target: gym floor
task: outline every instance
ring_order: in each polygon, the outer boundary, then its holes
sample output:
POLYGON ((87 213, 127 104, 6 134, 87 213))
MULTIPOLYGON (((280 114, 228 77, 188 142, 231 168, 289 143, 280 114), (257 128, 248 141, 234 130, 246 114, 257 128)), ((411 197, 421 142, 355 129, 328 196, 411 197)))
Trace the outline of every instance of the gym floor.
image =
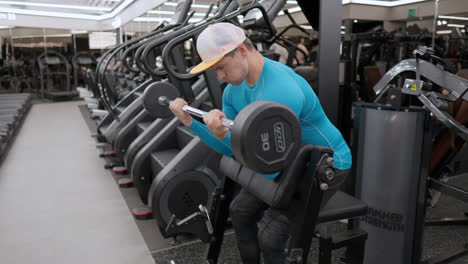
MULTIPOLYGON (((142 206, 135 189, 120 189, 115 182, 124 176, 117 176, 104 169, 105 161, 99 158, 95 140, 89 135, 95 131, 95 123, 89 116, 81 101, 49 104, 34 104, 0 168, 0 210, 2 214, 0 221, 0 258, 2 263, 45 263, 49 264, 60 263, 146 263, 169 264, 172 259, 178 264, 203 263, 204 246, 201 242, 185 238, 182 244, 174 245, 173 241, 162 238, 153 220, 144 221, 134 220, 129 209, 142 206)), ((468 226, 452 227, 425 227, 424 258, 439 254, 468 242, 468 226)), ((436 207, 428 210, 428 218, 435 218, 453 216, 462 216, 464 212, 468 212, 468 205, 443 195, 436 207)), ((240 263, 232 231, 227 230, 220 262, 229 264, 240 263)), ((328 231, 345 228, 343 223, 331 223, 318 226, 321 231, 328 231)), ((468 177, 460 176, 452 182, 468 189, 468 177)), ((311 253, 310 263, 315 263, 318 255, 317 244, 315 240, 311 253)), ((452 262, 457 264, 468 263, 468 257, 452 262)))
POLYGON ((114 181, 103 168, 103 162, 97 156, 94 139, 89 136, 89 131, 77 107, 81 102, 68 102, 66 103, 42 104, 33 105, 9 152, 0 169, 0 210, 2 214, 0 221, 0 258, 2 263, 42 263, 46 264, 59 263, 154 263, 151 255, 114 181))

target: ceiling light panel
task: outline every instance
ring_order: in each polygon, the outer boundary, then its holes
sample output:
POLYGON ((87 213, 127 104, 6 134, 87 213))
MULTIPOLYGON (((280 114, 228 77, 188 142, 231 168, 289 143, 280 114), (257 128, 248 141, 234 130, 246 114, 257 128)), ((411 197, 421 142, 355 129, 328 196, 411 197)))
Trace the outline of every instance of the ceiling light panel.
POLYGON ((99 16, 93 15, 88 15, 75 13, 57 12, 46 11, 38 10, 25 9, 9 8, 2 8, 1 10, 4 12, 9 13, 25 15, 33 15, 51 17, 73 18, 79 19, 94 20, 98 20, 99 16))
POLYGON ((343 5, 350 4, 356 4, 371 5, 376 6, 393 7, 403 5, 416 3, 420 2, 429 1, 427 0, 403 0, 389 1, 369 0, 343 0, 342 3, 343 5))
POLYGON ((453 31, 451 30, 440 30, 435 33, 439 34, 449 34, 453 31))
POLYGON ((467 20, 468 22, 468 17, 451 16, 449 16, 439 15, 438 18, 446 19, 459 20, 467 20))
MULTIPOLYGON (((201 8, 208 9, 210 5, 198 4, 192 4, 191 7, 194 8, 201 8)), ((169 6, 177 6, 177 3, 171 2, 166 2, 162 5, 169 6)), ((212 7, 215 8, 217 8, 217 6, 212 7)))
POLYGON ((452 27, 461 28, 465 28, 466 26, 467 25, 457 24, 447 24, 447 27, 452 27))
MULTIPOLYGON (((158 10, 151 10, 146 13, 148 14, 159 15, 163 15, 170 16, 174 15, 175 12, 174 11, 158 10)), ((206 13, 194 13, 194 15, 192 16, 199 17, 205 17, 206 15, 206 13)), ((209 14, 210 17, 214 16, 213 14, 209 14)))
POLYGON ((113 10, 109 7, 90 6, 82 5, 72 5, 62 4, 40 3, 31 2, 15 1, 0 1, 0 5, 15 5, 31 7, 46 7, 51 8, 72 9, 84 10, 101 11, 105 11, 107 12, 113 10))
POLYGON ((42 16, 51 17, 56 17, 78 19, 93 20, 98 21, 107 19, 111 18, 115 16, 128 6, 136 0, 124 0, 124 1, 116 3, 119 4, 117 8, 114 8, 112 12, 99 15, 93 15, 78 13, 58 12, 54 11, 36 10, 31 9, 9 8, 2 8, 0 9, 2 12, 15 14, 30 15, 42 16))

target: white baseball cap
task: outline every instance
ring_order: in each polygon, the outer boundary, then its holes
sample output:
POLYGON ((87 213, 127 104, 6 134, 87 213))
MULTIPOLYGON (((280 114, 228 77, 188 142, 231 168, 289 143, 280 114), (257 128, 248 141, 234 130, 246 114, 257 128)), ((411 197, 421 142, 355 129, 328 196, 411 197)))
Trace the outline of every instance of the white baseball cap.
POLYGON ((205 30, 202 31, 197 40, 197 50, 202 62, 196 66, 191 71, 192 74, 197 74, 207 69, 215 64, 222 59, 224 55, 232 51, 246 39, 246 35, 242 29, 230 23, 217 23, 208 26, 205 30))

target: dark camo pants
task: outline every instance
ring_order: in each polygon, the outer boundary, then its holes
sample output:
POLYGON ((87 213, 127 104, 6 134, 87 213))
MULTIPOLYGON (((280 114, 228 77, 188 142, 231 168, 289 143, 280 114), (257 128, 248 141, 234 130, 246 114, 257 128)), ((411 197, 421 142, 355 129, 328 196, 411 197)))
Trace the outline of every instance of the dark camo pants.
POLYGON ((264 259, 264 264, 283 264, 285 260, 286 254, 285 250, 289 235, 289 222, 287 217, 278 210, 271 208, 265 203, 243 189, 242 189, 232 202, 230 206, 230 213, 239 251, 244 264, 260 264, 260 253, 261 251, 264 259), (263 216, 259 222, 257 221, 263 212, 263 216))

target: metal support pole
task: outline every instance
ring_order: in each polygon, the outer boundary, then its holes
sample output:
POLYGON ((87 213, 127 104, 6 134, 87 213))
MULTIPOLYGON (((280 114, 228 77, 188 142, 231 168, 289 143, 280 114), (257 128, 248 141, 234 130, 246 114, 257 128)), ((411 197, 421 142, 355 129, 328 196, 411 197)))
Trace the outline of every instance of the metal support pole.
POLYGON ((12 64, 13 66, 13 73, 14 79, 13 83, 15 88, 15 92, 18 93, 18 89, 17 84, 16 82, 18 81, 17 76, 17 69, 18 65, 15 56, 14 52, 14 48, 13 37, 12 29, 10 26, 9 31, 10 39, 12 56, 14 63, 12 64))
POLYGON ((435 0, 434 2, 435 4, 435 8, 433 24, 432 41, 432 46, 434 49, 435 45, 435 39, 437 27, 438 12, 439 6, 439 0, 435 0))
MULTIPOLYGON (((3 56, 3 39, 4 38, 0 37, 0 59, 1 61, 4 57, 3 56)), ((0 82, 0 89, 2 89, 2 85, 0 82)), ((5 60, 1 63, 5 64, 6 63, 5 60)))
POLYGON ((345 35, 349 35, 352 34, 353 26, 354 24, 352 19, 348 19, 343 21, 343 24, 345 27, 343 31, 345 31, 345 35))
POLYGON ((73 48, 73 54, 76 55, 77 53, 76 37, 76 35, 74 34, 72 34, 73 48))
MULTIPOLYGON (((47 29, 43 28, 43 38, 44 48, 44 52, 47 53, 47 39, 46 34, 46 30, 47 29)), ((47 56, 47 55, 46 53, 46 58, 47 56)))
POLYGON ((14 49, 13 36, 12 29, 10 26, 9 31, 10 38, 11 50, 11 55, 14 56, 14 49))
MULTIPOLYGON (((120 45, 122 42, 122 28, 120 27, 115 30, 116 38, 116 46, 120 45)), ((122 56, 123 52, 124 51, 119 51, 119 55, 118 57, 120 58, 122 56)), ((117 63, 117 61, 114 61, 114 63, 117 63)))
POLYGON ((122 30, 121 28, 117 28, 115 31, 116 35, 116 45, 120 45, 122 42, 122 30))
MULTIPOLYGON (((75 68, 75 64, 71 64, 74 66, 72 67, 73 73, 74 84, 75 90, 78 86, 78 71, 80 70, 75 68)), ((73 55, 76 56, 77 54, 76 36, 77 35, 72 33, 73 51, 73 55)))
POLYGON ((320 12, 319 29, 320 35, 319 39, 318 70, 319 68, 318 77, 319 98, 326 114, 333 124, 338 125, 339 103, 339 70, 340 54, 341 32, 341 14, 342 0, 320 0, 320 12))
MULTIPOLYGON (((48 83, 49 85, 49 75, 48 70, 49 72, 48 66, 46 63, 45 69, 42 70, 45 71, 41 73, 41 96, 43 98, 45 98, 45 89, 49 90, 48 83), (44 80, 43 75, 47 76, 46 77, 44 80)), ((47 53, 47 43, 46 30, 47 29, 43 28, 43 39, 45 55, 46 59, 45 57, 46 61, 48 56, 47 53)))
POLYGON ((9 45, 11 44, 11 41, 7 42, 5 44, 6 47, 5 48, 5 57, 8 62, 10 54, 10 49, 9 45))

